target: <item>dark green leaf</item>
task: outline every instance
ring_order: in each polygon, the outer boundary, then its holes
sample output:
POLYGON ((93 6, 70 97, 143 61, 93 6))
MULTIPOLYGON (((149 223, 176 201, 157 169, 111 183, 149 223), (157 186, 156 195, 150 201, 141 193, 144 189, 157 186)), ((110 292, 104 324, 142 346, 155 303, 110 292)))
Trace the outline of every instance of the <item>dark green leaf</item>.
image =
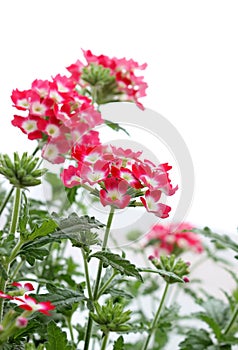
POLYGON ((124 340, 122 336, 121 336, 114 342, 113 349, 114 350, 125 350, 124 344, 124 340))
POLYGON ((188 332, 187 335, 186 339, 179 344, 179 349, 182 350, 192 350, 190 349, 199 350, 215 350, 214 346, 213 348, 213 343, 207 331, 202 329, 196 329, 198 330, 193 329, 188 332))
POLYGON ((68 343, 66 333, 61 330, 56 324, 54 321, 50 321, 47 328, 48 337, 48 341, 46 344, 46 350, 71 350, 72 348, 68 343))
POLYGON ((126 129, 125 129, 119 125, 119 124, 108 120, 104 120, 104 123, 108 126, 115 131, 119 131, 121 130, 129 136, 130 136, 126 129))
POLYGON ((36 297, 38 301, 49 301, 56 307, 56 311, 61 312, 72 309, 72 305, 75 303, 78 303, 87 299, 82 291, 78 291, 72 290, 65 288, 61 288, 57 287, 50 283, 46 285, 46 286, 49 292, 49 293, 38 295, 36 297))
POLYGON ((109 265, 118 271, 122 274, 126 274, 125 275, 134 277, 141 281, 142 281, 142 278, 138 270, 134 264, 133 264, 128 260, 121 257, 120 255, 109 252, 104 252, 100 251, 90 255, 90 258, 94 257, 99 259, 100 260, 105 264, 109 265))
POLYGON ((0 261, 0 274, 5 281, 8 279, 8 275, 6 270, 0 261))

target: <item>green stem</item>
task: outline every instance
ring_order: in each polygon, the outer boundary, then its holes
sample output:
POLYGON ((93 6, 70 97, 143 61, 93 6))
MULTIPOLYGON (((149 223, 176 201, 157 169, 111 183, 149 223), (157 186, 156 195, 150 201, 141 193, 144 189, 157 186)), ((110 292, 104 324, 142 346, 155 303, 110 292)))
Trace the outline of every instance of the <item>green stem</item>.
MULTIPOLYGON (((10 234, 14 235, 17 229, 18 222, 20 209, 21 199, 21 189, 16 187, 12 214, 10 228, 10 234)), ((10 265, 17 255, 22 244, 21 240, 19 240, 17 244, 12 251, 10 257, 5 259, 5 262, 4 267, 8 276, 9 273, 10 265)), ((4 294, 5 292, 6 287, 7 283, 7 280, 6 280, 2 277, 0 281, 0 289, 4 294)), ((3 315, 4 299, 0 299, 0 322, 2 321, 3 315)))
POLYGON ((143 350, 147 350, 149 345, 150 340, 153 334, 157 324, 163 307, 168 290, 169 286, 169 283, 166 283, 166 285, 161 299, 160 304, 156 313, 153 321, 150 328, 149 333, 142 349, 143 350))
POLYGON ((14 280, 22 266, 23 266, 25 260, 23 258, 18 264, 17 262, 17 267, 16 265, 15 269, 10 277, 11 280, 14 280))
POLYGON ((224 331, 224 335, 225 335, 229 332, 232 327, 232 326, 234 323, 238 315, 238 305, 236 305, 236 306, 231 317, 231 318, 224 331))
MULTIPOLYGON (((114 214, 114 209, 112 206, 109 214, 105 233, 102 247, 102 251, 105 251, 106 249, 109 236, 111 226, 114 214)), ((94 291, 94 300, 98 300, 97 296, 102 272, 103 262, 100 260, 98 268, 94 291)))
POLYGON ((107 288, 113 280, 114 278, 117 274, 117 272, 114 272, 111 276, 100 289, 98 292, 98 298, 102 295, 107 288))
POLYGON ((84 251, 82 247, 81 249, 82 255, 83 256, 84 268, 86 280, 87 289, 88 291, 88 295, 91 302, 93 300, 93 296, 91 287, 89 274, 88 263, 85 251, 84 251))
POLYGON ((68 327, 70 334, 71 340, 74 344, 74 339, 73 328, 71 322, 71 317, 66 317, 66 319, 68 327))
POLYGON ((12 216, 11 220, 10 233, 11 234, 15 234, 17 228, 19 216, 20 207, 21 197, 21 190, 20 188, 16 188, 15 196, 14 200, 12 216))
POLYGON ((0 215, 1 215, 11 196, 13 192, 14 188, 13 186, 5 198, 1 205, 0 210, 0 215))
MULTIPOLYGON (((49 247, 49 251, 48 255, 45 260, 44 260, 42 265, 41 278, 44 278, 44 276, 46 269, 47 264, 51 258, 52 254, 51 253, 53 249, 53 243, 50 243, 49 247)), ((36 294, 40 294, 39 293, 41 287, 41 283, 39 283, 36 291, 36 294)))
POLYGON ((102 343, 101 350, 106 350, 106 346, 109 338, 109 331, 108 333, 104 335, 103 342, 102 343))
MULTIPOLYGON (((105 251, 106 249, 107 244, 111 226, 114 213, 114 209, 112 206, 107 221, 106 229, 105 233, 102 247, 102 251, 105 251)), ((98 296, 98 291, 100 283, 101 276, 103 264, 101 260, 99 263, 97 275, 95 285, 93 296, 93 300, 97 300, 98 296)), ((84 350, 88 350, 91 336, 93 321, 91 317, 89 315, 88 322, 85 337, 84 350)))

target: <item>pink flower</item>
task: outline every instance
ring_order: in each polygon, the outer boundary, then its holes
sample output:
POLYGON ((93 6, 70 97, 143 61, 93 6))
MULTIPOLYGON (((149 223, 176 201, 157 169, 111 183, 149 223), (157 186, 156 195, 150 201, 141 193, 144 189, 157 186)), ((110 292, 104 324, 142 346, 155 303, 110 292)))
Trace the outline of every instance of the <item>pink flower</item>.
POLYGON ((161 191, 159 190, 151 190, 153 191, 147 190, 145 194, 145 199, 144 197, 140 197, 140 199, 143 204, 148 212, 152 212, 153 213, 157 216, 161 218, 167 218, 169 215, 170 210, 171 212, 171 207, 168 206, 159 202, 161 195, 161 191))
MULTIPOLYGON (((76 84, 72 79, 65 76, 56 75, 52 81, 35 80, 32 84, 31 89, 22 91, 14 90, 11 97, 15 107, 25 115, 15 115, 12 121, 12 125, 17 127, 32 140, 42 140, 43 149, 42 156, 46 159, 53 163, 63 163, 67 155, 75 142, 84 142, 85 138, 88 132, 92 137, 91 130, 103 122, 101 115, 94 107, 91 100, 87 97, 80 94, 76 89, 76 84)), ((96 139, 94 134, 93 141, 94 145, 96 139)))
POLYGON ((23 295, 24 294, 27 292, 35 290, 34 289, 34 288, 32 284, 28 282, 29 283, 25 283, 23 286, 21 283, 17 282, 13 282, 12 285, 13 286, 18 288, 18 293, 23 295))
POLYGON ((48 301, 44 302, 39 302, 39 303, 32 297, 26 294, 25 296, 24 294, 24 299, 15 297, 15 300, 20 301, 21 304, 17 305, 21 308, 25 310, 34 312, 37 311, 49 316, 50 315, 49 311, 55 309, 55 306, 50 303, 52 302, 48 301))
POLYGON ((24 317, 20 316, 16 319, 16 327, 19 328, 24 328, 26 327, 28 323, 28 319, 24 317))
POLYGON ((110 205, 115 207, 121 209, 125 208, 129 204, 131 197, 127 194, 126 194, 128 187, 128 183, 124 180, 117 180, 114 178, 107 178, 104 182, 105 189, 100 190, 100 200, 103 205, 103 206, 110 205))
POLYGON ((169 224, 165 225, 159 224, 154 225, 146 236, 146 246, 152 246, 154 255, 159 256, 163 252, 167 254, 174 254, 178 255, 185 251, 190 249, 196 253, 200 253, 203 251, 203 247, 199 237, 191 230, 195 227, 188 223, 181 223, 179 224, 169 224))
POLYGON ((137 76, 136 73, 139 70, 143 70, 146 68, 147 64, 140 65, 132 59, 128 60, 124 58, 119 59, 115 57, 111 58, 105 55, 95 55, 89 50, 82 50, 87 63, 85 66, 80 60, 66 68, 71 74, 72 79, 78 83, 81 87, 85 87, 89 84, 82 80, 82 73, 84 69, 90 66, 90 64, 98 65, 102 66, 110 71, 110 75, 114 77, 116 82, 116 88, 114 88, 114 100, 129 101, 135 102, 142 110, 144 106, 137 100, 146 95, 147 83, 144 82, 142 76, 137 76))
POLYGON ((3 293, 3 291, 0 291, 0 298, 7 299, 13 299, 13 297, 7 294, 3 293))

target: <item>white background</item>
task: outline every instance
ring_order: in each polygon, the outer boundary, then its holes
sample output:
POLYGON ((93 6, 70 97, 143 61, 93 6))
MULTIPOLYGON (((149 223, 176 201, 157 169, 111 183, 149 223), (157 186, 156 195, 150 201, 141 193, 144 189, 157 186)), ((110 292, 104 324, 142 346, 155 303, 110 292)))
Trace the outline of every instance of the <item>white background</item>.
POLYGON ((200 226, 208 225, 215 230, 235 234, 238 222, 237 213, 237 128, 236 123, 238 112, 238 52, 237 48, 238 30, 238 1, 119 1, 44 1, 9 0, 0 4, 0 114, 1 118, 0 147, 1 152, 31 149, 35 147, 18 129, 11 126, 10 122, 15 112, 10 99, 12 89, 28 89, 33 79, 50 79, 51 75, 66 74, 65 67, 79 59, 83 59, 81 49, 90 49, 96 54, 132 58, 141 63, 148 62, 148 67, 145 72, 145 78, 149 85, 147 96, 143 101, 145 106, 163 115, 176 127, 184 139, 191 153, 195 170, 196 185, 194 199, 186 219, 200 226))

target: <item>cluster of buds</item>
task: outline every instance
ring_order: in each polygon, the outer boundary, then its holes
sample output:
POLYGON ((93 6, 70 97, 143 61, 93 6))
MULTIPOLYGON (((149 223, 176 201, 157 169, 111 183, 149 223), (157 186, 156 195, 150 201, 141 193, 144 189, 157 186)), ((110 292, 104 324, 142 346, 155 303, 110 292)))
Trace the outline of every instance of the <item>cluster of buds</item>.
POLYGON ((55 306, 48 301, 44 302, 39 302, 34 298, 27 294, 35 289, 31 283, 26 283, 23 285, 18 282, 13 282, 12 286, 17 289, 10 290, 7 294, 1 291, 0 292, 0 298, 9 300, 12 303, 16 304, 19 308, 25 310, 20 316, 15 310, 11 309, 6 313, 0 325, 0 344, 4 342, 17 331, 17 329, 26 327, 28 323, 28 318, 35 312, 39 312, 44 314, 50 316, 49 310, 55 310, 55 306))
POLYGON ((108 334, 110 332, 125 332, 130 330, 130 325, 126 324, 130 319, 131 310, 123 311, 123 305, 118 303, 113 304, 113 302, 110 298, 106 303, 106 305, 100 306, 98 302, 94 303, 96 313, 90 312, 90 314, 93 320, 99 325, 101 330, 104 334, 108 334))
POLYGON ((148 64, 145 63, 141 65, 131 59, 111 57, 111 58, 105 55, 95 55, 89 50, 83 50, 83 53, 87 63, 85 64, 78 60, 67 68, 70 73, 73 80, 77 82, 80 87, 84 89, 84 91, 94 98, 97 104, 104 104, 109 102, 124 101, 135 102, 139 107, 143 109, 143 106, 138 99, 146 95, 147 82, 146 84, 143 80, 143 76, 137 76, 136 73, 139 70, 144 70, 148 64))
POLYGON ((144 206, 148 212, 151 212, 160 218, 164 218, 168 217, 171 207, 160 202, 162 195, 167 196, 173 195, 179 186, 172 187, 168 172, 172 168, 167 164, 161 164, 157 166, 148 160, 142 160, 140 157, 143 152, 134 152, 129 149, 116 148, 115 146, 99 145, 95 146, 75 146, 72 153, 72 157, 77 161, 77 166, 70 165, 68 168, 63 170, 61 177, 63 182, 66 187, 71 187, 80 185, 85 186, 90 189, 92 193, 98 193, 101 202, 103 206, 109 205, 117 208, 122 209, 128 206, 144 206), (136 198, 140 198, 139 203, 136 198))
POLYGON ((0 155, 0 173, 14 186, 20 188, 25 188, 38 185, 42 182, 39 178, 47 171, 44 169, 38 169, 39 165, 39 158, 29 155, 25 151, 21 158, 16 151, 14 154, 14 159, 13 162, 7 154, 0 155))
POLYGON ((186 276, 190 273, 189 269, 190 263, 188 262, 184 262, 180 257, 176 262, 176 258, 175 255, 165 256, 161 255, 159 260, 153 256, 150 256, 149 259, 152 263, 158 270, 159 273, 164 279, 167 283, 171 284, 179 282, 185 282, 185 283, 189 282, 189 278, 186 276))
POLYGON ((177 256, 188 250, 198 253, 203 253, 203 246, 201 241, 198 235, 194 231, 193 233, 194 226, 188 223, 181 223, 177 224, 173 223, 168 224, 157 224, 152 226, 150 230, 145 237, 145 247, 149 246, 153 248, 153 254, 157 257, 163 254, 173 254, 177 256))

